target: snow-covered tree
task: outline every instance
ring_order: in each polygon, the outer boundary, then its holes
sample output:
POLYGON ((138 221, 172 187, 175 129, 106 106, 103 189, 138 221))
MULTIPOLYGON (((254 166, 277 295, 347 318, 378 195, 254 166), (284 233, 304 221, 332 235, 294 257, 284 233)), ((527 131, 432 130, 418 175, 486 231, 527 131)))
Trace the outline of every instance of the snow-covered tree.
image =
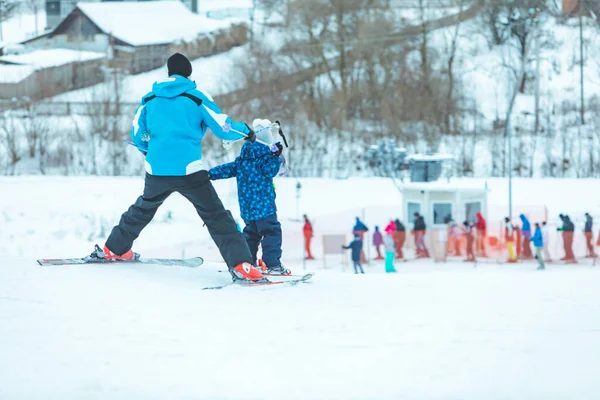
POLYGON ((11 18, 18 9, 21 4, 21 0, 0 0, 0 41, 4 41, 3 34, 3 25, 2 27, 3 22, 11 18))

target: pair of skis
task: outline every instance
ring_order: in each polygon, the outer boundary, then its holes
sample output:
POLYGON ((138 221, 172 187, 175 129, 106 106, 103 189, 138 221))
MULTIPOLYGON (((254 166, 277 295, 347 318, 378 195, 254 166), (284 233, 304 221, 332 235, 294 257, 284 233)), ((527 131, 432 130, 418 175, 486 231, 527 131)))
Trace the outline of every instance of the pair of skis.
MULTIPOLYGON (((133 260, 109 260, 87 257, 81 258, 40 259, 36 261, 42 266, 55 266, 74 265, 97 264, 149 264, 169 266, 184 267, 195 268, 201 266, 204 262, 203 258, 199 257, 184 259, 148 258, 141 258, 133 260)), ((250 283, 240 281, 232 282, 222 285, 202 288, 202 290, 207 290, 222 289, 231 286, 239 286, 252 287, 287 284, 293 286, 299 283, 305 282, 311 279, 314 273, 308 273, 302 276, 296 275, 287 276, 293 278, 282 281, 271 281, 267 279, 261 281, 250 283)), ((227 270, 220 270, 219 272, 230 272, 227 270)))

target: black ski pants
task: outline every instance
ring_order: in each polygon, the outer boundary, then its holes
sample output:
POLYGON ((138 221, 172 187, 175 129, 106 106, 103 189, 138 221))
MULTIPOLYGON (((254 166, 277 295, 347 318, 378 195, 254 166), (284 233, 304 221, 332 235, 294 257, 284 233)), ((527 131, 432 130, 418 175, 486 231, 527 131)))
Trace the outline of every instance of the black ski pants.
POLYGON ((193 204, 198 214, 205 223, 211 237, 216 244, 223 258, 230 269, 243 262, 253 263, 252 256, 242 233, 237 230, 236 224, 230 212, 225 209, 214 188, 210 181, 207 171, 203 170, 187 176, 154 176, 146 173, 144 192, 136 201, 121 217, 119 224, 115 226, 106 242, 106 246, 115 254, 122 255, 131 249, 134 241, 153 218, 158 208, 174 192, 178 192, 193 204))

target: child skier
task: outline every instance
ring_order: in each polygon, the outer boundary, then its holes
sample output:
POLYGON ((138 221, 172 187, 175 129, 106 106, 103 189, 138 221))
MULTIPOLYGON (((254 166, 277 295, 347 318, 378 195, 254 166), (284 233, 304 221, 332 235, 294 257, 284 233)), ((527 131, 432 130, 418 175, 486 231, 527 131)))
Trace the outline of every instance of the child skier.
POLYGON ((288 275, 292 273, 281 264, 282 250, 282 230, 276 214, 275 194, 273 179, 278 173, 282 162, 280 156, 284 147, 279 143, 273 144, 272 136, 269 128, 272 123, 268 120, 256 119, 253 123, 253 127, 256 132, 256 142, 246 142, 243 146, 239 157, 233 162, 209 169, 209 176, 211 180, 227 179, 237 177, 238 198, 241 216, 245 224, 243 232, 253 258, 254 265, 256 265, 259 244, 262 248, 263 274, 272 275, 288 275))
POLYGON ((394 273, 396 272, 395 268, 393 264, 395 255, 395 243, 393 237, 395 230, 396 226, 393 221, 385 228, 385 235, 383 239, 386 257, 385 258, 385 273, 394 273))
POLYGON ((542 230, 539 223, 535 223, 535 231, 532 240, 533 244, 535 248, 535 256, 539 264, 537 270, 544 270, 545 266, 542 251, 544 247, 544 242, 542 230))
POLYGON ((361 252, 363 247, 363 243, 360 239, 359 234, 354 234, 354 240, 347 246, 342 246, 343 249, 351 249, 351 256, 353 263, 355 274, 358 274, 358 268, 362 274, 365 274, 361 264, 361 252))

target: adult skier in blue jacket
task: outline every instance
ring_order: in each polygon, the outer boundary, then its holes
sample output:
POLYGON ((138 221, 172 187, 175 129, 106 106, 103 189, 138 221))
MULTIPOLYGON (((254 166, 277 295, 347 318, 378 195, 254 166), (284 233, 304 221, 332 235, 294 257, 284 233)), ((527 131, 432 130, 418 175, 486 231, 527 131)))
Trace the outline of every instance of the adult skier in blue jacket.
POLYGON ((280 143, 274 144, 270 130, 271 121, 258 119, 253 122, 253 127, 257 133, 255 142, 247 142, 243 145, 240 155, 232 162, 209 169, 210 180, 226 179, 235 177, 237 181, 238 197, 241 216, 245 224, 243 232, 256 265, 259 245, 262 245, 262 259, 267 275, 287 275, 291 273, 281 264, 282 250, 282 229, 277 217, 276 196, 272 179, 278 174, 282 161, 280 157, 283 148, 280 143))
POLYGON ((113 260, 130 260, 140 256, 132 251, 133 242, 153 218, 159 206, 174 192, 178 192, 191 202, 206 225, 211 236, 228 266, 234 280, 249 281, 264 280, 263 276, 253 264, 253 259, 242 233, 236 229, 236 224, 230 212, 225 209, 210 181, 208 173, 203 167, 201 141, 208 127, 221 140, 236 140, 244 136, 250 141, 255 140, 254 132, 244 123, 234 122, 220 110, 210 95, 198 89, 193 81, 189 79, 192 73, 192 65, 184 55, 177 53, 167 59, 168 77, 153 84, 152 91, 143 97, 133 120, 131 135, 132 141, 145 156, 145 167, 146 171, 144 192, 122 216, 118 225, 114 227, 102 250, 97 244, 91 257, 113 260))

